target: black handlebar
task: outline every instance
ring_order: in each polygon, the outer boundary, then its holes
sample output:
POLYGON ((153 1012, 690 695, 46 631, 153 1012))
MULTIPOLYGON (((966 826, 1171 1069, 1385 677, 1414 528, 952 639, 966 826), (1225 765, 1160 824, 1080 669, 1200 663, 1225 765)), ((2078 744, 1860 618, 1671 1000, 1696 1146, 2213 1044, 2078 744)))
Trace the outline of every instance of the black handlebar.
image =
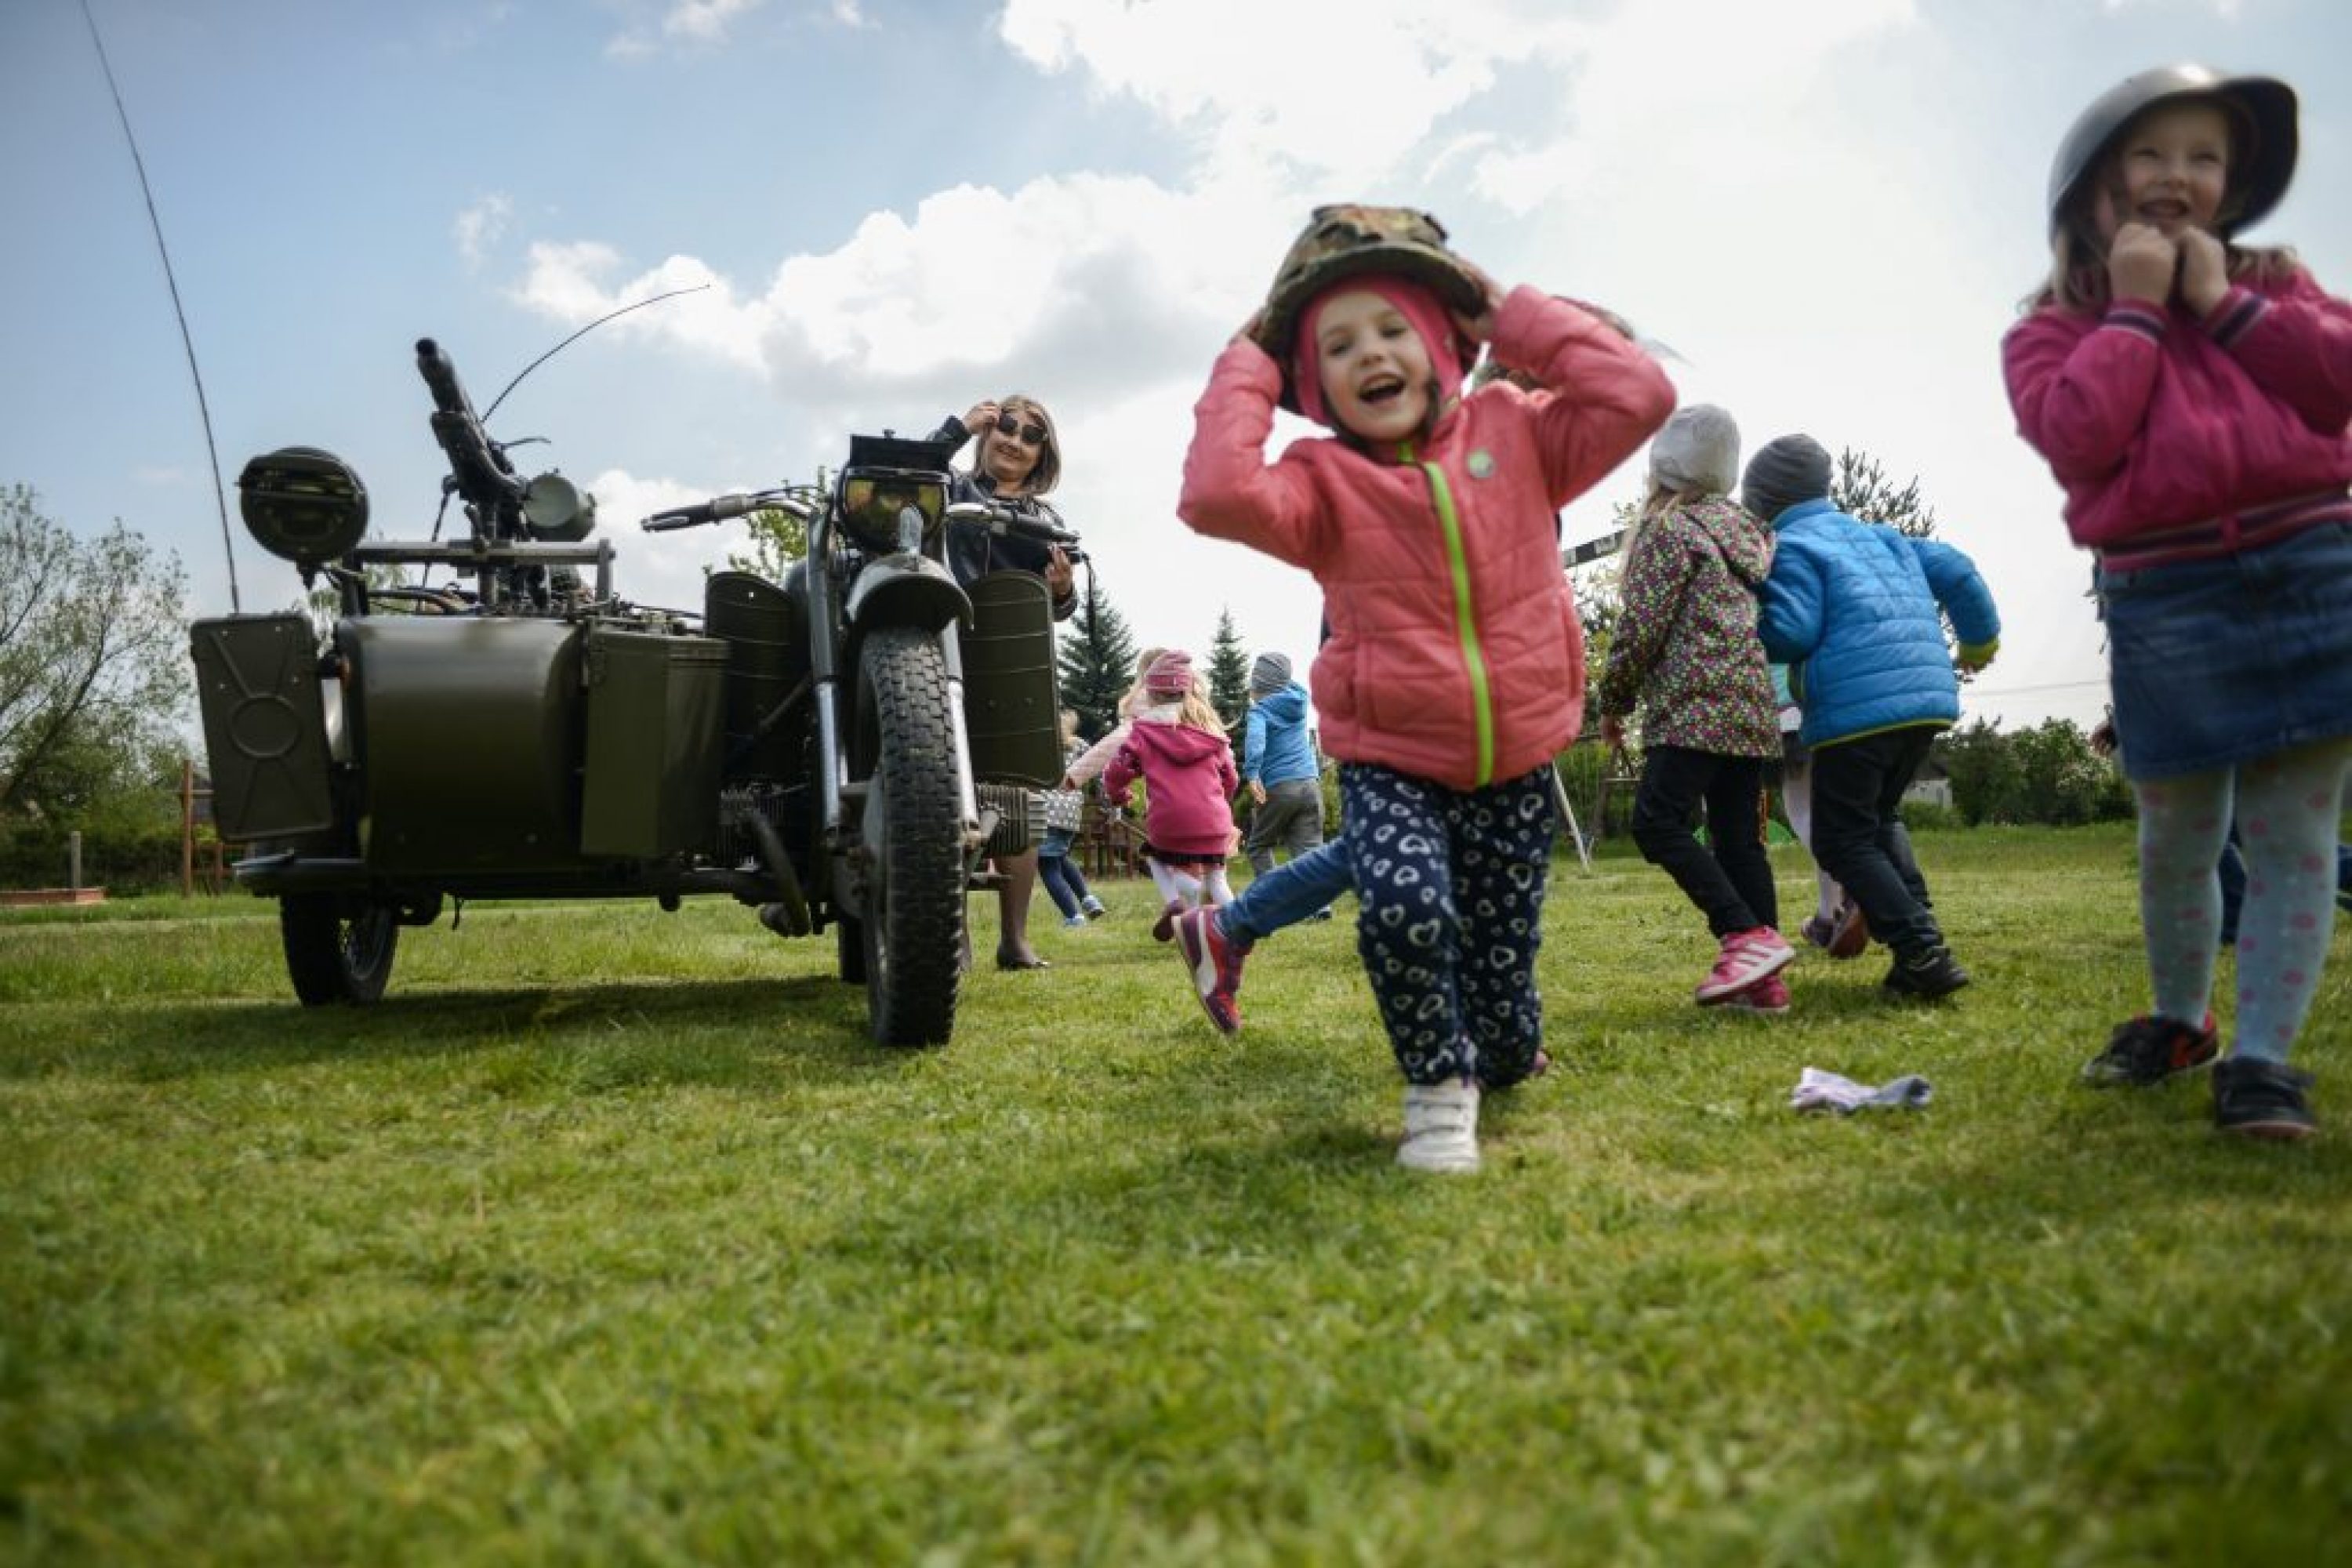
POLYGON ((640 530, 648 532, 668 531, 706 525, 745 515, 774 504, 774 498, 742 494, 730 494, 714 498, 709 501, 652 514, 642 521, 640 530))
POLYGON ((961 519, 953 520, 965 525, 982 528, 998 537, 1016 537, 1043 544, 1059 547, 1072 564, 1083 563, 1087 558, 1076 532, 1056 522, 1018 512, 1002 507, 991 506, 986 521, 961 519))

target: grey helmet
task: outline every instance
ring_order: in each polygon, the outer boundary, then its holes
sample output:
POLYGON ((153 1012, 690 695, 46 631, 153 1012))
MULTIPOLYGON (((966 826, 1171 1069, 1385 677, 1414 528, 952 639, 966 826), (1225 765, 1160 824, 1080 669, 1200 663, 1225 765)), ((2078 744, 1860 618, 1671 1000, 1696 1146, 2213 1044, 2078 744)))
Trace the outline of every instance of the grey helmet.
POLYGON ((2062 227, 2068 206, 2128 123, 2151 107, 2175 100, 2205 97, 2220 100, 2252 142, 2233 162, 2230 190, 2219 225, 2225 239, 2269 213, 2287 192, 2298 156, 2297 100, 2292 89, 2275 79, 2253 76, 2229 77, 2198 64, 2180 64, 2137 72, 2101 95, 2075 121, 2062 142, 2052 168, 2048 194, 2049 227, 2053 239, 2062 227))

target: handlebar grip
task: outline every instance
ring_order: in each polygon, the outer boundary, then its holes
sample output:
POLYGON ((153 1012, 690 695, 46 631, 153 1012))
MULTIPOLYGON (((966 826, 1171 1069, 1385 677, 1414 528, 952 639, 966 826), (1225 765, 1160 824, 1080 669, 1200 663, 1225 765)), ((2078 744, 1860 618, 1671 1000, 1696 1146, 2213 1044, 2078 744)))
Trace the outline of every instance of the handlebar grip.
POLYGON ((649 532, 669 531, 704 525, 748 514, 758 510, 762 503, 760 498, 742 494, 730 494, 714 498, 709 501, 653 514, 641 521, 640 531, 649 532))

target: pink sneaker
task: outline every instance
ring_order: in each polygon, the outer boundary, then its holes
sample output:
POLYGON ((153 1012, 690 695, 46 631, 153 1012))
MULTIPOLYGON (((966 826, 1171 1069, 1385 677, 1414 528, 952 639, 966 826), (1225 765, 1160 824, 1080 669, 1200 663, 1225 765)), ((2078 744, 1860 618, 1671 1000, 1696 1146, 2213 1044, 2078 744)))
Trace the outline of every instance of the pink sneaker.
POLYGON ((1170 900, 1150 929, 1154 941, 1167 942, 1172 939, 1174 922, 1186 910, 1181 900, 1170 900))
POLYGON ((1770 927, 1759 927, 1727 934, 1722 940, 1720 952, 1707 979, 1696 989, 1695 999, 1701 1005, 1715 1005, 1786 967, 1796 957, 1794 950, 1770 927))
POLYGON ((1241 1019, 1237 995, 1245 952, 1227 942, 1217 926, 1214 908, 1202 908, 1181 912, 1174 921, 1174 937, 1180 958, 1185 964, 1201 1005, 1213 1025, 1221 1032, 1229 1035, 1239 1032, 1241 1019))
POLYGON ((1738 1011, 1773 1016, 1784 1014, 1790 1008, 1790 994, 1785 980, 1776 973, 1725 998, 1717 1005, 1727 1011, 1738 1011))

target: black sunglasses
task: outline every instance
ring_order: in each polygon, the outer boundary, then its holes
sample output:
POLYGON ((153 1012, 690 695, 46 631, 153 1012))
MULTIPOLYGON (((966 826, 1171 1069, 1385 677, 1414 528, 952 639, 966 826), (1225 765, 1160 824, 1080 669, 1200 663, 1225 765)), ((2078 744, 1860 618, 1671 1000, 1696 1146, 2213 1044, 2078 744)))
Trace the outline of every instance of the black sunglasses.
POLYGON ((1011 413, 1000 413, 994 423, 994 427, 999 433, 1010 436, 1016 435, 1024 445, 1031 447, 1042 447, 1049 432, 1040 424, 1021 422, 1011 413))

